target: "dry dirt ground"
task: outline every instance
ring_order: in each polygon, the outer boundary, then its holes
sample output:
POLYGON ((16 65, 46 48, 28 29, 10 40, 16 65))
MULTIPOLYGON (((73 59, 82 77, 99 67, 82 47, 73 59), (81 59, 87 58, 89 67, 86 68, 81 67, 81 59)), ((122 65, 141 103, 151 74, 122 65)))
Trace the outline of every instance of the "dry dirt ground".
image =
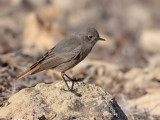
POLYGON ((160 114, 160 58, 160 17, 159 13, 160 9, 160 0, 111 0, 87 0, 81 1, 67 0, 39 0, 35 1, 31 0, 0 0, 0 106, 2 107, 10 96, 23 88, 35 86, 37 84, 42 82, 47 83, 51 83, 62 79, 59 75, 51 70, 45 71, 32 76, 29 76, 17 82, 14 87, 13 82, 14 78, 23 72, 37 60, 43 53, 51 48, 59 41, 69 34, 77 30, 86 26, 91 26, 97 28, 101 36, 106 39, 106 42, 99 42, 94 48, 88 58, 84 62, 68 72, 71 76, 79 78, 84 78, 84 82, 95 84, 105 89, 114 96, 130 120, 160 120, 160 114))

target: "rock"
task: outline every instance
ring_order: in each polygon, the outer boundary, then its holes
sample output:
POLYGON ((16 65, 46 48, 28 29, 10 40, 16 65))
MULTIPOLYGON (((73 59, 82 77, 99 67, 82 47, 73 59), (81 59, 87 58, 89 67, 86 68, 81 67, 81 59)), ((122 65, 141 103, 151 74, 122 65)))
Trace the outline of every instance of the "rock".
POLYGON ((156 29, 152 29, 150 30, 145 30, 142 34, 140 41, 141 45, 145 51, 146 50, 147 52, 151 52, 151 53, 160 51, 160 30, 159 29, 155 30, 156 29))
MULTIPOLYGON (((127 118, 115 100, 111 95, 101 88, 94 85, 84 84, 86 83, 80 82, 76 83, 74 87, 76 91, 82 95, 83 96, 79 97, 70 92, 65 91, 60 89, 63 88, 67 89, 64 82, 59 82, 57 83, 51 84, 47 84, 41 83, 32 88, 27 88, 20 91, 11 97, 9 98, 8 102, 9 104, 4 106, 0 108, 0 118, 13 119, 19 118, 28 119, 33 119, 33 115, 34 115, 35 119, 42 118, 58 120, 68 120, 72 119, 83 120, 104 119, 111 120, 127 120, 127 118)), ((68 85, 71 85, 70 81, 68 85)))
POLYGON ((160 98, 160 93, 156 91, 155 93, 151 93, 143 96, 137 99, 133 99, 129 101, 128 100, 128 104, 131 108, 136 107, 138 109, 142 110, 146 110, 150 112, 151 114, 155 115, 159 115, 160 113, 160 103, 159 105, 160 101, 159 102, 160 98))

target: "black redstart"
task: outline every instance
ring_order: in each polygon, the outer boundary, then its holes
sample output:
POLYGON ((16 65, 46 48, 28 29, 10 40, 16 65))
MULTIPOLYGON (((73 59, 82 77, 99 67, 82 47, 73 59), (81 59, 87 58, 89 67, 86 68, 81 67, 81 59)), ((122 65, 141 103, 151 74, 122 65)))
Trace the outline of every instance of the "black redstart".
POLYGON ((99 34, 95 28, 85 28, 67 37, 63 40, 61 41, 55 46, 50 50, 44 54, 45 55, 34 64, 30 67, 30 69, 18 77, 16 80, 19 80, 26 76, 30 74, 34 74, 43 70, 49 69, 53 68, 53 69, 58 71, 61 72, 61 75, 66 84, 66 85, 68 89, 67 91, 75 92, 73 89, 74 81, 69 76, 65 74, 65 72, 76 65, 84 59, 90 52, 92 48, 98 40, 100 40, 104 41, 104 39, 102 38, 100 38, 99 34), (71 81, 72 81, 72 86, 71 88, 69 87, 66 79, 64 78, 66 77, 71 81))

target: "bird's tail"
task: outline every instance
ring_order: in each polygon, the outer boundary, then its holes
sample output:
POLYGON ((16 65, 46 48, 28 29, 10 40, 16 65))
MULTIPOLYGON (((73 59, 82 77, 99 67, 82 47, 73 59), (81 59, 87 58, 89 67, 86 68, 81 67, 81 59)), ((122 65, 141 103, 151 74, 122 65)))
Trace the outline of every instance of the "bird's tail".
POLYGON ((38 65, 31 69, 25 72, 21 75, 16 78, 15 81, 17 81, 21 79, 26 76, 31 74, 35 71, 40 67, 40 64, 38 64, 38 65))

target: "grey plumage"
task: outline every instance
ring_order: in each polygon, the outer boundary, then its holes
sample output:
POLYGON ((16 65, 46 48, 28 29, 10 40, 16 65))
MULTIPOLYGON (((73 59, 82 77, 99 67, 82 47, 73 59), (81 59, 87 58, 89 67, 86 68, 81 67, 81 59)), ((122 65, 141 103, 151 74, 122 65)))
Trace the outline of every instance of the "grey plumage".
POLYGON ((43 56, 41 60, 35 63, 31 68, 37 64, 40 64, 40 68, 38 69, 34 72, 32 74, 36 73, 43 70, 53 68, 58 71, 60 72, 64 72, 73 67, 76 65, 87 56, 96 42, 98 40, 99 36, 98 32, 93 28, 86 28, 88 29, 84 29, 76 33, 69 36, 63 40, 59 42, 59 43, 43 56), (98 38, 92 41, 88 40, 88 35, 92 35, 98 38))
POLYGON ((66 73, 64 72, 73 67, 83 60, 90 52, 92 48, 98 40, 105 40, 101 38, 100 39, 99 34, 96 29, 92 28, 85 28, 67 37, 63 40, 61 41, 54 47, 50 50, 40 59, 34 64, 31 66, 29 70, 17 78, 16 80, 19 80, 27 75, 32 74, 34 74, 43 70, 49 69, 53 68, 53 69, 58 71, 61 72, 62 77, 65 82, 67 86, 68 90, 75 93, 73 90, 74 82, 75 81, 65 74, 66 73), (65 78, 66 77, 72 81, 72 86, 70 89, 65 78))

